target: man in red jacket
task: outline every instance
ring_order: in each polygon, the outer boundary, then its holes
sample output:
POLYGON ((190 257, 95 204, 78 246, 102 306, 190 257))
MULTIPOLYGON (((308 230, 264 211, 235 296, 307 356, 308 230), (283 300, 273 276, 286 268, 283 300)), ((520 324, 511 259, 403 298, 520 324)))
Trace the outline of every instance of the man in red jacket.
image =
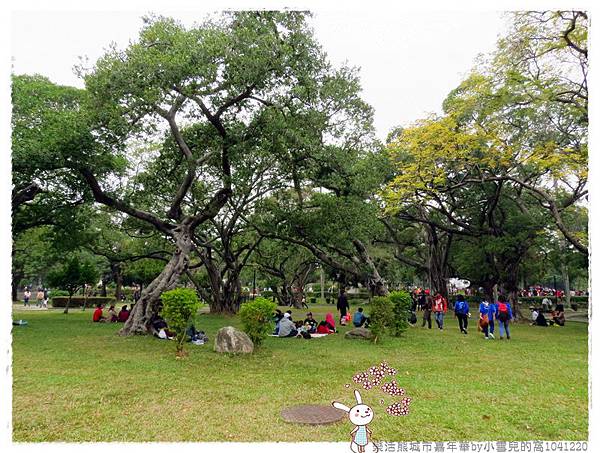
POLYGON ((444 316, 447 311, 447 300, 438 292, 435 296, 433 302, 433 310, 435 318, 436 323, 439 329, 443 331, 443 326, 444 316))
POLYGON ((94 312, 93 313, 93 322, 106 322, 106 318, 103 315, 103 309, 102 311, 103 306, 100 304, 98 304, 94 312))

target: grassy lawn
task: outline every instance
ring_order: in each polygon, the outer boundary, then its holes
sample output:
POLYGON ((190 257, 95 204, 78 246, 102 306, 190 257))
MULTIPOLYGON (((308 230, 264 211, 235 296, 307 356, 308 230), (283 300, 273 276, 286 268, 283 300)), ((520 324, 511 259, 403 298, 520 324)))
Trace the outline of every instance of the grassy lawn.
MULTIPOLYGON (((384 408, 393 400, 378 389, 362 392, 364 401, 373 407, 376 415, 370 426, 375 441, 446 440, 580 440, 588 438, 588 324, 571 322, 564 328, 540 328, 513 324, 511 341, 485 341, 472 323, 468 337, 459 333, 456 320, 448 316, 446 331, 410 328, 403 339, 387 339, 380 345, 344 339, 343 332, 323 339, 308 340, 268 338, 263 347, 252 356, 227 356, 214 353, 211 346, 218 328, 227 325, 239 326, 239 319, 199 313, 195 326, 208 333, 211 343, 203 346, 188 346, 189 357, 181 362, 174 359, 174 343, 147 337, 121 338, 116 333, 120 325, 91 323, 92 310, 74 309, 68 316, 57 310, 23 312, 17 308, 14 319, 27 319, 29 326, 13 328, 13 440, 22 441, 347 441, 352 427, 348 421, 317 427, 287 424, 280 417, 281 408, 299 403, 329 404, 333 399, 349 404, 353 402, 352 375, 384 360, 398 369, 397 381, 413 399, 408 417, 389 417, 384 408)), ((323 319, 327 305, 310 306, 318 320, 323 319)), ((294 310, 296 319, 303 318, 305 311, 294 310)))

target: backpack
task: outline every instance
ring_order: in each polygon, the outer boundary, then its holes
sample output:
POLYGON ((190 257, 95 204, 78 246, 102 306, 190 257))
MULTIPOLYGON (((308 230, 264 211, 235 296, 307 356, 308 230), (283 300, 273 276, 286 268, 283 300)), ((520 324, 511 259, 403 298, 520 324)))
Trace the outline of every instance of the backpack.
POLYGON ((498 318, 501 320, 508 320, 508 307, 506 303, 499 302, 498 305, 498 318))
POLYGON ((466 314, 467 312, 467 305, 465 301, 457 301, 455 305, 455 309, 456 313, 462 314, 466 314))

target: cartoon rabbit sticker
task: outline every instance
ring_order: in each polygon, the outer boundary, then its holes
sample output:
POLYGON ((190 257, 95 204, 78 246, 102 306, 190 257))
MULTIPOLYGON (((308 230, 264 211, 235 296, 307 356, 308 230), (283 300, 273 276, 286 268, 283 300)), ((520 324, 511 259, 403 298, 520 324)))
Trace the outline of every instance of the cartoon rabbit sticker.
POLYGON ((350 447, 352 451, 356 453, 377 452, 378 448, 371 442, 370 437, 372 433, 367 426, 372 420, 374 416, 373 410, 367 405, 362 403, 362 398, 358 390, 354 391, 357 404, 351 408, 337 401, 332 402, 333 407, 347 412, 350 420, 355 426, 351 433, 352 439, 350 447))

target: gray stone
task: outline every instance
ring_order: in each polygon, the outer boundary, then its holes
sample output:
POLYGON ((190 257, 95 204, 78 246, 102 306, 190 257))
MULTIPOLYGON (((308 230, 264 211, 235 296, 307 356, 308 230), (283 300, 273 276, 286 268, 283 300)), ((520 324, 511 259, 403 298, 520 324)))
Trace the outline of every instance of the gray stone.
POLYGON ((215 338, 214 349, 216 352, 223 353, 252 353, 254 348, 253 343, 246 333, 231 326, 227 326, 220 329, 217 333, 215 338))
POLYGON ((363 327, 357 327, 352 329, 345 333, 345 338, 350 339, 370 339, 374 336, 370 330, 363 327))

